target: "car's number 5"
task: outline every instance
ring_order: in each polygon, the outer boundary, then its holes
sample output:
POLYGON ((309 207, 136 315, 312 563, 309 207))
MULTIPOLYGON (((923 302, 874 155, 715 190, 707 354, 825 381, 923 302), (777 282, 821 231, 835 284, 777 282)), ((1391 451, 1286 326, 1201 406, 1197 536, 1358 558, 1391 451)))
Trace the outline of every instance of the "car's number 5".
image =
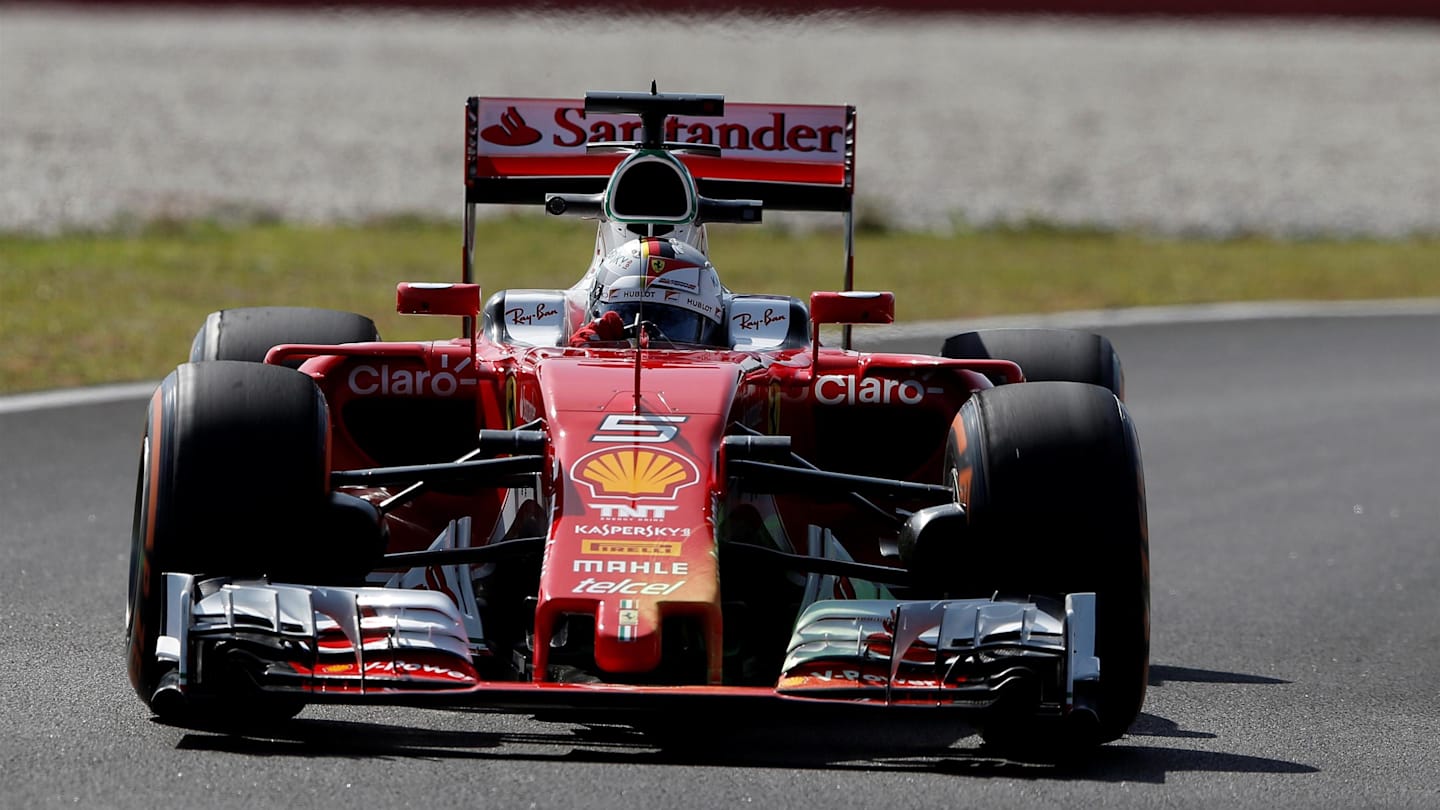
POLYGON ((679 425, 687 420, 688 416, 673 416, 642 414, 608 414, 590 440, 594 442, 665 443, 674 439, 679 433, 679 425))

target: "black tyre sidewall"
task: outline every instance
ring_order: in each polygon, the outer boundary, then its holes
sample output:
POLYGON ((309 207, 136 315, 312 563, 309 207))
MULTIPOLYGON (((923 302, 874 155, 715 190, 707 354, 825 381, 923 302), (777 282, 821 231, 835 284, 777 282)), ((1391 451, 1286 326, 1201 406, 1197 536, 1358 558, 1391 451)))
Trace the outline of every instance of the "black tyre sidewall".
POLYGON ((162 449, 170 446, 164 435, 167 427, 173 430, 174 418, 164 418, 166 400, 173 404, 176 374, 172 372, 157 389, 148 407, 137 482, 132 536, 127 611, 127 667, 132 686, 143 701, 149 703, 161 676, 170 667, 156 660, 155 649, 161 627, 160 612, 163 606, 163 581, 161 575, 166 562, 158 557, 154 542, 156 535, 156 507, 169 496, 157 490, 158 485, 170 477, 162 449))
POLYGON ((966 544, 974 564, 960 586, 976 593, 990 588, 1015 596, 1095 592, 1097 596, 1097 648, 1102 674, 1098 698, 1100 722, 1096 743, 1119 738, 1139 714, 1148 681, 1149 643, 1149 567, 1147 519, 1143 471, 1135 428, 1123 404, 1106 388, 1078 383, 1042 382, 998 387, 977 393, 958 414, 947 447, 947 478, 969 479, 957 496, 967 509, 970 529, 966 544))
POLYGON ((1120 359, 1110 340, 1102 335, 1077 330, 1034 328, 997 328, 960 333, 949 338, 943 344, 940 356, 952 359, 995 359, 1012 361, 1019 365, 1027 381, 1065 381, 1099 385, 1124 400, 1124 375, 1120 359))
POLYGON ((147 704, 168 667, 154 659, 163 603, 163 573, 283 576, 287 570, 317 568, 323 561, 310 559, 305 542, 329 501, 328 420, 324 398, 310 377, 286 367, 230 361, 183 364, 166 377, 151 400, 137 485, 128 604, 127 657, 131 683, 147 704))
POLYGON ((356 313, 316 308, 294 307, 248 307, 223 310, 210 313, 192 341, 190 362, 232 360, 262 363, 271 347, 286 343, 326 345, 379 341, 378 329, 370 318, 356 313))

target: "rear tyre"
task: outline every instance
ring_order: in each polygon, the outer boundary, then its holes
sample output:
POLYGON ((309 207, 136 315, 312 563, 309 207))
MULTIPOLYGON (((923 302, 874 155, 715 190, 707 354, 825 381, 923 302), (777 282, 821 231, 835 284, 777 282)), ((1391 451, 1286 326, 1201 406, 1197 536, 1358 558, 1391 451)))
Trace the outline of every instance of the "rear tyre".
POLYGON ((233 360, 258 363, 263 361, 270 347, 286 343, 332 345, 356 342, 371 342, 380 340, 377 328, 370 318, 355 313, 315 308, 289 307, 249 307, 222 310, 210 313, 194 338, 190 354, 190 362, 233 360))
MULTIPOLYGON (((1123 401, 1124 397, 1124 376, 1120 358, 1108 338, 1097 334, 1073 330, 1032 328, 982 329, 958 334, 946 339, 941 350, 941 357, 956 359, 988 359, 1011 360, 1019 365, 1027 381, 1066 381, 1092 384, 1107 388, 1123 401)), ((992 377, 997 384, 1001 381, 992 377)))
POLYGON ((1025 752, 1068 753, 1121 737, 1138 716, 1147 690, 1149 656, 1149 564, 1145 489, 1137 436, 1125 406, 1106 388, 1073 382, 1034 382, 980 391, 964 405, 952 425, 946 451, 946 478, 967 510, 968 526, 963 554, 969 565, 957 572, 948 590, 956 595, 987 596, 995 592, 1024 597, 1086 592, 1096 593, 1096 653, 1102 665, 1098 688, 1088 696, 1096 717, 1080 712, 1055 719, 998 717, 981 728, 983 738, 994 747, 1025 752))
MULTIPOLYGON (((312 575, 323 568, 328 553, 314 531, 330 510, 327 412, 323 396, 308 376, 281 366, 221 361, 181 365, 163 381, 150 402, 138 476, 132 541, 127 618, 127 653, 130 681, 143 701, 165 719, 180 719, 187 706, 167 684, 173 680, 174 663, 156 659, 164 597, 163 572, 284 577, 312 575)), ((255 697, 255 701, 229 701, 225 714, 292 715, 304 704, 255 697)))

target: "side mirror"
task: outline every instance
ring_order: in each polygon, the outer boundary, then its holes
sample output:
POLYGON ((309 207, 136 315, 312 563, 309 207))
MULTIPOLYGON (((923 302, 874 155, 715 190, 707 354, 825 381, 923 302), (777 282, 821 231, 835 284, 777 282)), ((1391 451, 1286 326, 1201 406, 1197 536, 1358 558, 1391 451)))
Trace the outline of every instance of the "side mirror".
POLYGON ((812 292, 810 302, 810 314, 813 324, 885 324, 894 323, 894 295, 890 292, 851 291, 847 292, 812 292))
MULTIPOLYGON (((889 292, 849 291, 845 292, 812 292, 810 300, 811 342, 816 351, 820 346, 820 326, 827 323, 850 324, 888 324, 894 322, 894 294, 889 292)), ((848 326, 844 347, 849 348, 848 326)))
POLYGON ((466 283, 438 283, 402 282, 397 285, 397 311, 403 314, 444 315, 474 318, 480 311, 481 285, 466 283))

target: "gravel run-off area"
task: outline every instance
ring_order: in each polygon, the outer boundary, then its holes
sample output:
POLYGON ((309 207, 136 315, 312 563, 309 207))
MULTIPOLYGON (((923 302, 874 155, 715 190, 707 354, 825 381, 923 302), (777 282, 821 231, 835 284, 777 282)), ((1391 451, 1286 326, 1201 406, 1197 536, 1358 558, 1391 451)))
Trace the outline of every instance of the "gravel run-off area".
POLYGON ((661 90, 724 93, 729 100, 855 104, 859 111, 857 194, 862 214, 900 226, 941 229, 1034 221, 1067 226, 1140 229, 1164 234, 1394 237, 1440 231, 1440 24, 1341 22, 839 15, 792 18, 647 18, 631 15, 141 11, 87 11, 48 6, 0 5, 0 230, 49 233, 164 217, 240 216, 327 222, 405 213, 458 218, 461 209, 463 101, 469 95, 580 97, 585 90, 661 90))

